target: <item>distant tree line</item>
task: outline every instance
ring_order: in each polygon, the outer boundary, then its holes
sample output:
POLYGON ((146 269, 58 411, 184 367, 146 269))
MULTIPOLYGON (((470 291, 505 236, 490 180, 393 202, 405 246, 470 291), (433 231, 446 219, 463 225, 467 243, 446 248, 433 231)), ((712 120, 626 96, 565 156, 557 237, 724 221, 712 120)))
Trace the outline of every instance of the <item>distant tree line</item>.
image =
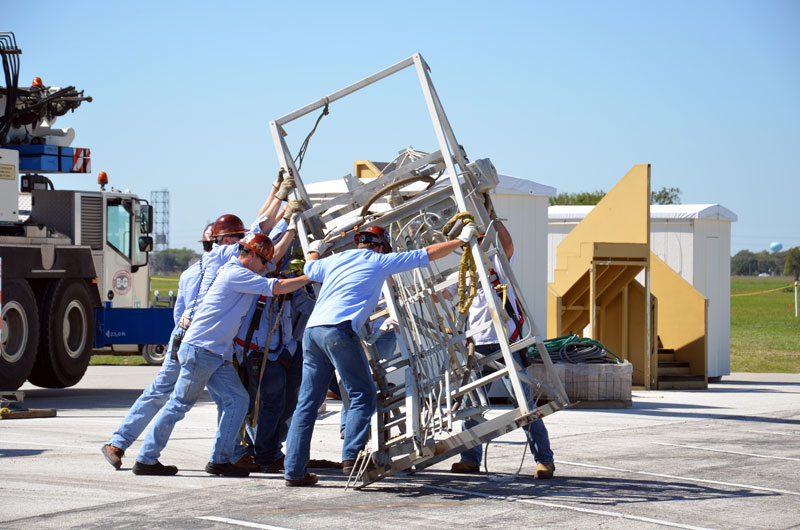
POLYGON ((150 253, 150 265, 151 273, 156 274, 162 274, 179 273, 185 270, 193 259, 199 259, 200 254, 192 250, 185 248, 179 249, 169 249, 162 251, 150 253))
POLYGON ((778 252, 769 252, 765 250, 755 253, 748 250, 741 250, 731 258, 731 274, 747 276, 750 275, 757 275, 764 273, 771 275, 777 275, 781 273, 785 275, 794 276, 796 282, 800 276, 800 247, 794 247, 786 251, 778 252))
MULTIPOLYGON (((595 205, 607 194, 602 189, 589 192, 579 192, 575 193, 565 192, 560 193, 549 199, 550 205, 595 205)), ((672 187, 664 187, 660 190, 651 192, 651 204, 680 204, 680 199, 681 189, 672 187)))

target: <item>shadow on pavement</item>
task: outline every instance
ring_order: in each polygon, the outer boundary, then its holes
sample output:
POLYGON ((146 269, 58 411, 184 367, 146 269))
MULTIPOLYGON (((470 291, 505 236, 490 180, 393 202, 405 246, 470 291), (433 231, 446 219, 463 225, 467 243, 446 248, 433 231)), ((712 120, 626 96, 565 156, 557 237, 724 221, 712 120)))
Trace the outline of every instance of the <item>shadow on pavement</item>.
MULTIPOLYGON (((60 410, 109 409, 130 407, 142 393, 144 389, 91 389, 68 388, 64 389, 40 389, 26 390, 23 406, 27 408, 52 408, 60 410)), ((212 402, 213 401, 205 390, 196 403, 212 402)))
POLYGON ((421 487, 413 490, 406 486, 400 487, 390 486, 390 480, 368 487, 361 491, 380 488, 385 493, 388 486, 400 497, 412 497, 430 495, 441 495, 454 500, 467 500, 471 496, 455 492, 446 492, 442 488, 465 489, 484 495, 512 496, 516 498, 578 504, 584 507, 611 507, 626 504, 650 502, 703 501, 714 499, 732 499, 774 497, 780 494, 742 488, 723 488, 705 485, 673 482, 667 480, 635 479, 600 477, 572 477, 558 474, 551 480, 536 480, 524 475, 509 483, 490 482, 485 476, 460 476, 455 478, 451 473, 434 473, 428 472, 416 474, 411 479, 421 487))

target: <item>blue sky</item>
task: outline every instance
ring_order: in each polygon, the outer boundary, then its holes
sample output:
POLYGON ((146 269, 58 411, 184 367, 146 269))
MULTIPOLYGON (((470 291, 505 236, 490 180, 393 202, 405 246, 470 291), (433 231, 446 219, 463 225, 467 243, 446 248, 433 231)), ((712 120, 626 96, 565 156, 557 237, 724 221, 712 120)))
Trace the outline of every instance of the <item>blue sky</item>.
MULTIPOLYGON (((94 176, 56 176, 57 188, 93 189, 96 172, 107 171, 113 185, 149 198, 151 190, 170 190, 170 246, 195 248, 205 223, 224 213, 238 213, 247 223, 265 198, 278 166, 268 126, 270 121, 420 51, 430 65, 433 80, 458 139, 472 159, 490 157, 502 173, 541 182, 563 191, 609 190, 635 163, 652 163, 652 188, 680 187, 682 203, 720 203, 740 217, 732 227, 732 251, 766 249, 772 240, 788 247, 800 245, 800 222, 797 215, 800 139, 800 1, 604 2, 205 2, 22 2, 3 0, 1 31, 13 31, 22 50, 21 83, 38 76, 53 86, 74 85, 95 99, 57 122, 58 126, 76 128, 75 146, 92 148, 94 176)), ((390 160, 404 146, 429 151, 437 149, 415 73, 411 70, 332 106, 311 142, 302 173, 305 182, 337 178, 351 172, 354 159, 390 160)), ((294 153, 313 124, 314 115, 289 126, 287 140, 294 153)))

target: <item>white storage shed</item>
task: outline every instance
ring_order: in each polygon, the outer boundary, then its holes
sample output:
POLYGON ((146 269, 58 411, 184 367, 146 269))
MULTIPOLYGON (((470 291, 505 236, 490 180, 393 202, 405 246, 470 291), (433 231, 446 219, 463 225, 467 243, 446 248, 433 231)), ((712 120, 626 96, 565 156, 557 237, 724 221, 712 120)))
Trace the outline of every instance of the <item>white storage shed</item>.
MULTIPOLYGON (((708 378, 730 375, 730 281, 731 223, 738 219, 735 213, 718 204, 651 205, 651 250, 697 290, 709 300, 708 313, 708 378)), ((553 281, 557 246, 566 236, 591 210, 594 206, 551 206, 549 210, 548 249, 548 282, 553 281)))
MULTIPOLYGON (((557 193, 555 188, 524 179, 499 174, 499 184, 492 193, 492 199, 497 214, 505 223, 513 238, 515 248, 513 268, 523 293, 524 298, 532 313, 539 332, 546 335, 547 327, 547 263, 548 215, 549 198, 557 193)), ((306 190, 314 204, 347 192, 348 188, 344 179, 305 184, 306 190)))

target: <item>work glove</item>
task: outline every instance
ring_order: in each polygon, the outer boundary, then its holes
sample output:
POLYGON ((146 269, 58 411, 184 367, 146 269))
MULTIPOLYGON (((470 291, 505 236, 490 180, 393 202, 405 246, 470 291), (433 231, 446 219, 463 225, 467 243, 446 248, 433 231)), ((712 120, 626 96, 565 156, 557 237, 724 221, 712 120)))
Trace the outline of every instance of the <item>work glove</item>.
POLYGON ((295 199, 288 201, 283 213, 283 218, 285 221, 290 222, 291 218, 298 212, 302 211, 303 205, 303 201, 299 199, 295 199))
POLYGON ((315 240, 310 243, 309 248, 309 252, 316 252, 320 257, 329 248, 328 244, 321 240, 315 240))
POLYGON ((273 187, 277 190, 279 189, 284 179, 283 175, 285 170, 283 168, 279 168, 277 176, 276 179, 273 184, 273 187))
POLYGON ((295 189, 295 179, 291 174, 284 178, 278 190, 275 195, 275 197, 282 201, 286 201, 291 190, 295 189))
POLYGON ((477 225, 473 222, 470 222, 461 230, 457 238, 468 245, 473 238, 478 236, 479 232, 477 225))
POLYGON ((297 220, 298 216, 295 212, 294 215, 293 213, 288 221, 288 224, 287 231, 292 230, 296 231, 297 233, 297 220))

